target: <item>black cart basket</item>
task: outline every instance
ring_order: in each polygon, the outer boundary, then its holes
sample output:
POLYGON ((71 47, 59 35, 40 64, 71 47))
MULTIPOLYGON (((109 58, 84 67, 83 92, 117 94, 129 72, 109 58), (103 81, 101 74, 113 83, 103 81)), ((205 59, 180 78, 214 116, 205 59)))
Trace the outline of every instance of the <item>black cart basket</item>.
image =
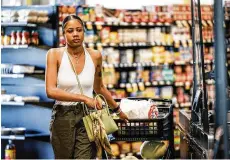
MULTIPOLYGON (((129 122, 127 123, 119 119, 115 119, 115 123, 116 122, 118 127, 118 131, 114 133, 113 134, 114 140, 112 141, 141 141, 162 140, 168 140, 169 142, 168 154, 170 154, 171 155, 166 157, 169 158, 174 158, 174 144, 173 123, 173 106, 171 100, 161 99, 139 98, 129 98, 127 99, 136 100, 152 100, 156 105, 158 109, 159 113, 158 117, 153 119, 129 119, 129 122)), ((119 102, 122 100, 118 99, 115 101, 119 102)))

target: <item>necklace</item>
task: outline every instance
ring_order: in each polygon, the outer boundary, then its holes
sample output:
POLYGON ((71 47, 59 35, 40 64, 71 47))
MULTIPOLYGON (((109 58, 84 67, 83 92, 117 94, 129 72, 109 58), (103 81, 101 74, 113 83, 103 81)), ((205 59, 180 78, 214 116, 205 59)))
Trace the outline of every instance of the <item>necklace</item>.
MULTIPOLYGON (((76 58, 76 65, 77 65, 79 61, 82 54, 82 51, 81 53, 77 55, 71 54, 70 54, 75 60, 76 58)), ((69 55, 69 52, 67 50, 66 48, 66 50, 69 55)))
POLYGON ((72 56, 76 59, 76 63, 77 65, 79 61, 82 54, 81 52, 80 54, 76 56, 77 55, 74 55, 72 56))

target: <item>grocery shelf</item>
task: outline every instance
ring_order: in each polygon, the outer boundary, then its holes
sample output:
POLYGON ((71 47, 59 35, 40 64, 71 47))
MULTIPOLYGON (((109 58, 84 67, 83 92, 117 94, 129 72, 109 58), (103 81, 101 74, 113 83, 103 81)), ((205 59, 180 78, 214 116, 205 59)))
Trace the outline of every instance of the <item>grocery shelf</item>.
POLYGON ((9 74, 1 74, 1 78, 24 78, 26 76, 37 77, 43 75, 45 71, 43 70, 35 70, 34 73, 29 73, 21 74, 23 73, 15 74, 17 73, 9 74))
POLYGON ((51 136, 47 133, 36 133, 34 134, 17 135, 1 135, 1 139, 5 139, 18 140, 26 140, 24 139, 29 138, 42 137, 46 136, 44 137, 51 136))
POLYGON ((52 28, 52 24, 50 23, 35 23, 21 22, 2 22, 1 25, 3 27, 41 27, 52 28))
POLYGON ((5 105, 10 106, 23 106, 28 104, 35 105, 51 105, 55 102, 52 101, 48 102, 39 101, 41 102, 20 102, 10 101, 8 102, 1 102, 1 105, 3 105, 7 106, 5 105))
MULTIPOLYGON (((156 26, 157 27, 165 27, 173 25, 170 23, 163 23, 159 22, 155 23, 151 22, 139 22, 141 23, 133 22, 114 22, 116 21, 112 22, 108 22, 96 21, 95 22, 91 21, 86 21, 85 24, 88 25, 104 26, 108 26, 121 27, 126 27, 124 26, 131 27, 146 27, 144 26, 148 27, 152 26, 152 27, 156 26)), ((59 26, 63 25, 62 24, 62 22, 59 22, 59 26)))
MULTIPOLYGON (((160 63, 148 62, 144 62, 134 63, 136 62, 132 63, 127 63, 111 64, 105 63, 104 62, 103 67, 112 66, 115 68, 124 68, 135 67, 140 66, 145 67, 158 66, 162 66, 177 65, 192 65, 193 62, 191 61, 188 62, 184 61, 174 61, 174 63, 162 63, 158 64, 160 63)), ((211 64, 215 62, 210 60, 205 60, 205 64, 211 64)))
POLYGON ((42 45, 1 45, 1 49, 22 49, 33 48, 37 48, 47 50, 51 48, 53 48, 48 46, 42 45))
POLYGON ((2 21, 1 26, 6 27, 18 27, 16 26, 21 27, 25 26, 30 27, 36 27, 37 25, 38 24, 23 22, 3 22, 2 21))
POLYGON ((25 140, 25 136, 21 135, 22 136, 18 135, 1 135, 1 139, 5 139, 18 140, 25 140))
POLYGON ((103 67, 112 66, 115 68, 130 68, 139 66, 144 67, 159 66, 164 66, 173 65, 169 63, 159 64, 151 62, 140 62, 138 63, 127 63, 111 64, 105 63, 104 62, 103 67))
POLYGON ((1 78, 24 78, 25 76, 25 74, 1 74, 1 78))
POLYGON ((8 102, 1 102, 1 105, 9 105, 20 106, 24 106, 25 104, 25 102, 18 102, 10 101, 8 102))
POLYGON ((167 81, 163 80, 161 81, 146 82, 130 83, 121 83, 116 85, 114 84, 109 84, 105 85, 106 87, 110 89, 115 88, 116 88, 119 89, 117 88, 123 89, 131 87, 135 85, 136 86, 140 86, 144 85, 145 87, 158 86, 172 86, 173 84, 173 82, 171 81, 167 81))
POLYGON ((2 49, 7 48, 18 49, 23 48, 27 48, 30 46, 28 45, 1 45, 1 47, 2 49))
POLYGON ((103 43, 97 42, 99 43, 84 43, 87 45, 85 46, 92 47, 100 46, 105 47, 125 47, 123 48, 128 47, 134 47, 132 48, 139 47, 137 48, 142 47, 149 47, 160 46, 169 47, 173 47, 173 45, 172 44, 158 43, 152 43, 142 42, 138 42, 122 43, 103 43))
POLYGON ((174 84, 177 88, 178 87, 191 86, 192 84, 192 82, 188 81, 184 82, 174 82, 174 84))

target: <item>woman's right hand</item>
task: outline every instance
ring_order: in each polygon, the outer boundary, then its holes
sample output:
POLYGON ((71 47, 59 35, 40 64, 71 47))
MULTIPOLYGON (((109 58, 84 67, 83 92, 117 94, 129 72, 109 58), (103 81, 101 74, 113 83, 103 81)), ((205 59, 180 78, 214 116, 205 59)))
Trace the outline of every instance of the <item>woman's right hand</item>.
POLYGON ((87 106, 87 107, 95 109, 95 105, 97 109, 100 110, 102 109, 102 105, 98 100, 88 97, 86 97, 85 103, 87 106))

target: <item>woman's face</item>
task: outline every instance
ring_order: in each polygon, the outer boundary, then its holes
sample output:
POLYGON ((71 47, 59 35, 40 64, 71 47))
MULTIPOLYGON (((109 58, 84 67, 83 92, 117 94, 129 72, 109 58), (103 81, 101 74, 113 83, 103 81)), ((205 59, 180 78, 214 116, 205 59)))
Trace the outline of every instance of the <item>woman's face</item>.
POLYGON ((84 38, 84 30, 82 24, 78 21, 80 20, 74 19, 69 20, 66 24, 66 25, 64 29, 64 34, 66 41, 67 44, 71 47, 78 47, 82 45, 84 38))

